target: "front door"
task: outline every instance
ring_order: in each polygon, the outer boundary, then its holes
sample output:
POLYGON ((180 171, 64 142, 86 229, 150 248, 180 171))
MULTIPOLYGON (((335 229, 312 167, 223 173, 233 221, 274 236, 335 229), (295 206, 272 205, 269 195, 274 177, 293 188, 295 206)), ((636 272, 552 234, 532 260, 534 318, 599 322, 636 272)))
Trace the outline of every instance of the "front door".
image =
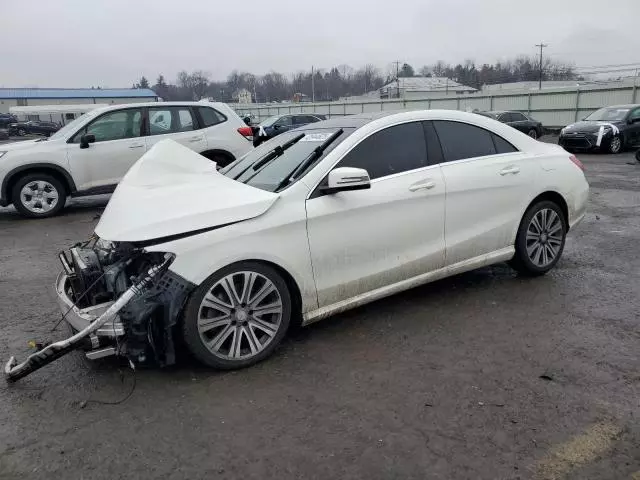
POLYGON ((633 147, 640 147, 640 107, 631 111, 628 117, 627 116, 627 121, 630 122, 626 130, 627 140, 627 145, 633 147))
POLYGON ((146 147, 142 132, 142 112, 140 108, 129 108, 120 110, 110 111, 98 117, 74 135, 67 148, 67 152, 70 168, 75 179, 77 189, 81 191, 92 189, 109 188, 117 184, 129 169, 146 151, 146 147), (91 143, 88 148, 80 148, 80 137, 85 134, 91 134, 95 136, 95 143, 91 143))
POLYGON ((424 132, 420 121, 390 127, 373 134, 354 147, 336 166, 366 168, 371 178, 371 188, 367 190, 341 192, 329 195, 312 195, 307 201, 307 228, 314 275, 320 308, 442 267, 444 263, 444 212, 445 188, 440 167, 428 165, 424 132))
POLYGON ((194 120, 191 108, 187 106, 164 106, 160 107, 150 107, 148 110, 148 123, 149 127, 146 139, 147 150, 149 149, 156 143, 164 139, 171 139, 199 153, 207 150, 207 141, 203 130, 197 128, 197 124, 194 120))
POLYGON ((537 169, 536 159, 518 151, 504 139, 482 128, 461 122, 445 121, 433 121, 441 144, 444 158, 442 170, 446 184, 446 221, 445 226, 446 248, 446 264, 451 265, 514 245, 515 234, 523 212, 532 197, 537 169))

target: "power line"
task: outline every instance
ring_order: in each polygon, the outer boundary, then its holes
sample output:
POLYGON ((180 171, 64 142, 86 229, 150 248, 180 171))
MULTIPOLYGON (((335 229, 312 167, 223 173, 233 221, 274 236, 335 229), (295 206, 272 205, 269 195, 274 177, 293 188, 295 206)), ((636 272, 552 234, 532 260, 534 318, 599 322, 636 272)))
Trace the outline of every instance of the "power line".
POLYGON ((549 47, 548 46, 548 44, 545 44, 541 42, 540 44, 536 44, 535 46, 540 48, 539 65, 539 89, 543 88, 542 87, 543 66, 542 62, 543 48, 549 47))

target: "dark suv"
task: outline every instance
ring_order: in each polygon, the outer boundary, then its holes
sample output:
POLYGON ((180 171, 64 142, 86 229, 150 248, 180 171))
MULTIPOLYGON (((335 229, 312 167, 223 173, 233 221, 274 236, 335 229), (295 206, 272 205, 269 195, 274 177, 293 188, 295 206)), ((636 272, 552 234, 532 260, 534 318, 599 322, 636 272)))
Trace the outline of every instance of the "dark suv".
POLYGON ((10 124, 18 122, 17 118, 13 115, 9 114, 1 114, 0 112, 0 129, 8 129, 10 124))
POLYGON ((310 123, 314 123, 319 121, 326 120, 326 115, 314 114, 290 114, 276 115, 268 118, 256 126, 252 126, 253 134, 253 141, 255 147, 267 140, 287 131, 310 123))

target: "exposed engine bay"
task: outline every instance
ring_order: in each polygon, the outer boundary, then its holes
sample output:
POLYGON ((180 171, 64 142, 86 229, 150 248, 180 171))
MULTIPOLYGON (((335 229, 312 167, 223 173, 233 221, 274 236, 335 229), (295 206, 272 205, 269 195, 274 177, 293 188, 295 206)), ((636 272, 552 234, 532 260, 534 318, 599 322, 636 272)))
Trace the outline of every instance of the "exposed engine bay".
MULTIPOLYGON (((195 286, 167 270, 148 289, 131 299, 111 322, 113 326, 118 322, 121 326, 120 331, 124 335, 113 335, 116 345, 110 345, 116 349, 114 354, 126 356, 135 363, 142 363, 154 361, 161 366, 175 364, 175 351, 172 331, 188 295, 195 286)), ((68 296, 78 308, 92 307, 116 300, 132 285, 139 276, 154 266, 163 263, 164 253, 150 253, 130 243, 97 240, 90 245, 73 247, 67 252, 61 252, 59 256, 67 277, 68 296)), ((99 341, 104 344, 102 337, 99 341)))
POLYGON ((82 348, 90 359, 113 355, 126 357, 134 364, 154 363, 163 366, 175 363, 174 329, 185 301, 195 286, 167 269, 174 257, 169 254, 145 251, 143 247, 124 242, 109 242, 94 238, 87 243, 75 246, 58 254, 63 267, 58 286, 58 294, 69 307, 64 314, 64 318, 70 325, 73 335, 65 340, 51 344, 33 354, 19 366, 12 356, 4 369, 9 381, 17 380, 74 349, 82 348))

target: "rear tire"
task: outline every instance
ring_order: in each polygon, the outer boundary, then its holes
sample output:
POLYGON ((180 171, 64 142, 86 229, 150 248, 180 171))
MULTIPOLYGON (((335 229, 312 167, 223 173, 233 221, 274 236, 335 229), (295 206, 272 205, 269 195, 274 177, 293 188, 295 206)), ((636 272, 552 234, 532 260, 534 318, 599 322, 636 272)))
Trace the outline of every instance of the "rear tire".
POLYGON ((24 216, 31 218, 45 218, 53 216, 57 214, 64 208, 67 196, 64 185, 59 180, 52 176, 44 173, 31 173, 20 178, 13 186, 11 198, 14 206, 18 212, 24 216))
POLYGON ((567 221, 562 210, 555 202, 544 200, 531 206, 525 213, 521 221, 515 241, 515 254, 509 264, 521 274, 529 276, 537 276, 545 274, 554 267, 561 257, 564 248, 567 230, 567 221))
POLYGON ((537 140, 538 136, 537 131, 534 129, 530 129, 527 134, 530 137, 537 140))
POLYGON ((194 291, 187 303, 184 314, 182 330, 185 344, 191 353, 205 365, 218 369, 236 369, 250 366, 270 356, 285 336, 290 323, 292 311, 291 295, 284 279, 272 268, 262 263, 248 261, 234 264, 224 268, 213 274, 194 291))

